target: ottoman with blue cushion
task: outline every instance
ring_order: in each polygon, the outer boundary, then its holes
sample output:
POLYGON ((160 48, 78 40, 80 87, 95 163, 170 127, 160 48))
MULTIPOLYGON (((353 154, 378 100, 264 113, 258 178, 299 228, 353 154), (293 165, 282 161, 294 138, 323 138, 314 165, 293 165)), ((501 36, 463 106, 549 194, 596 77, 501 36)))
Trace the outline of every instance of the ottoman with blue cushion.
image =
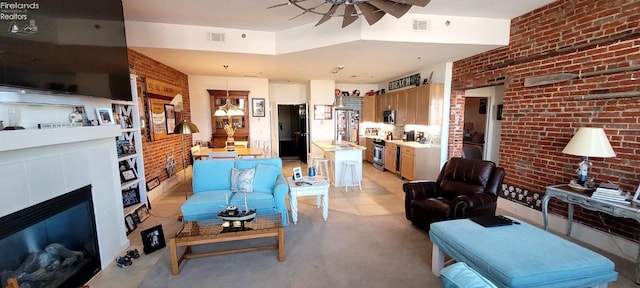
POLYGON ((438 277, 444 265, 444 253, 459 262, 463 262, 486 278, 498 287, 606 287, 608 282, 617 280, 617 273, 614 269, 614 263, 604 256, 536 227, 518 220, 522 224, 486 228, 468 219, 458 219, 433 223, 430 226, 429 236, 433 244, 432 263, 432 272, 438 277))

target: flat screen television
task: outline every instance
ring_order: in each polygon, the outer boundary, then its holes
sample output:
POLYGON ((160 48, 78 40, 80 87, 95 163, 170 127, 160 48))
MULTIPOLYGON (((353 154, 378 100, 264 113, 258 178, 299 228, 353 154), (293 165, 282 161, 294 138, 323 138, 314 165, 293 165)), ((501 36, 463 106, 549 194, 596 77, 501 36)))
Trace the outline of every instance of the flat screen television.
POLYGON ((16 0, 0 2, 0 86, 48 91, 52 95, 83 95, 122 100, 132 100, 123 11, 121 0, 16 0))

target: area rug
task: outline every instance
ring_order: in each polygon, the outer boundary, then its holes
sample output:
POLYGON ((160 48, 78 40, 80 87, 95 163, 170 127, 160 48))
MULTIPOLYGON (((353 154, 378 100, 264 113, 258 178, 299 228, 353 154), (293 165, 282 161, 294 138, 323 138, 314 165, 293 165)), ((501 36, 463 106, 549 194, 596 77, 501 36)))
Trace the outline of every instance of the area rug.
MULTIPOLYGON (((396 214, 380 216, 361 216, 330 210, 328 221, 322 221, 321 210, 311 204, 299 203, 299 222, 285 227, 285 262, 279 262, 276 249, 185 260, 180 267, 180 275, 171 276, 169 249, 164 249, 163 255, 138 287, 158 288, 163 287, 365 287, 440 287, 440 280, 431 273, 431 243, 428 239, 427 233, 414 227, 405 219, 403 214, 396 214)), ((276 243, 276 238, 210 244, 192 247, 195 253, 248 245, 271 244, 276 243)))

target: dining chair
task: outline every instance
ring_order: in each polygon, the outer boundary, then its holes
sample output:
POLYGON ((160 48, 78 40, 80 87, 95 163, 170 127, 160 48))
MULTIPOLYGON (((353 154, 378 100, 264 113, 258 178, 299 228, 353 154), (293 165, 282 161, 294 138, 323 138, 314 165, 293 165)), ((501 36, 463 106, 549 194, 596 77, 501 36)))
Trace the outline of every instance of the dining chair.
POLYGON ((237 147, 242 146, 240 147, 247 148, 248 148, 248 141, 235 141, 234 144, 237 147))
POLYGON ((201 149, 198 145, 190 148, 191 158, 191 162, 192 166, 193 164, 196 159, 194 155, 199 154, 201 149))

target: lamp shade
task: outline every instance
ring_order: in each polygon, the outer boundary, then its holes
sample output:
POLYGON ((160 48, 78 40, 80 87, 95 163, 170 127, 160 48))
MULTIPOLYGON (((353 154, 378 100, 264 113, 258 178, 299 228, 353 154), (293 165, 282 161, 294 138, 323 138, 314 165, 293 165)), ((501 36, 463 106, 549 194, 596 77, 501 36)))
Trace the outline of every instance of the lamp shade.
POLYGON ((612 148, 604 131, 602 128, 585 127, 581 127, 571 139, 562 152, 562 153, 579 156, 594 157, 615 157, 616 155, 612 148))
POLYGON ((174 133, 177 134, 190 134, 199 132, 199 131, 198 127, 194 124, 185 120, 184 121, 177 125, 174 129, 174 133))

